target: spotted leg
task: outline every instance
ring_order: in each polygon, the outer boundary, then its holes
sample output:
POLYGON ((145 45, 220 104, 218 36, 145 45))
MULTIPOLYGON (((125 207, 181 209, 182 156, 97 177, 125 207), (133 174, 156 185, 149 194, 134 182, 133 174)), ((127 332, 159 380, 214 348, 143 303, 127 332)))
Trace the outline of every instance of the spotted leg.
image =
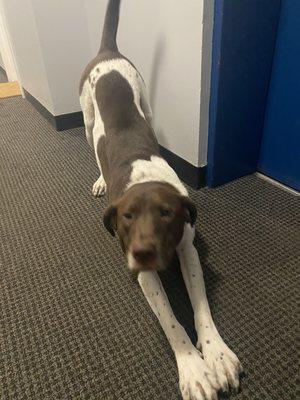
POLYGON ((158 319, 175 355, 178 368, 180 389, 184 400, 217 400, 217 392, 220 388, 215 375, 202 358, 200 353, 193 345, 184 329, 179 323, 175 317, 170 305, 166 294, 157 273, 153 271, 139 272, 138 280, 144 294, 151 308, 158 319))
POLYGON ((86 136, 88 142, 93 149, 94 144, 93 143, 93 132, 95 120, 95 115, 94 108, 91 91, 87 81, 86 83, 85 81, 80 97, 80 101, 81 107, 83 114, 85 128, 86 136))
POLYGON ((239 375, 242 371, 242 367, 237 357, 228 347, 224 342, 218 332, 212 318, 206 295, 202 269, 200 263, 197 251, 193 244, 195 232, 191 225, 186 224, 183 237, 177 249, 183 276, 194 311, 195 326, 198 336, 197 348, 201 350, 205 360, 211 369, 216 373, 219 383, 224 391, 228 391, 228 386, 235 390, 239 388, 239 375))
POLYGON ((145 86, 144 82, 141 81, 140 84, 140 105, 143 112, 145 116, 146 121, 152 126, 153 119, 153 115, 146 87, 145 86))
MULTIPOLYGON (((104 179, 101 168, 101 164, 98 152, 99 152, 99 148, 101 145, 101 138, 105 137, 105 133, 104 126, 102 120, 98 117, 96 120, 93 131, 93 145, 95 153, 95 157, 97 162, 100 173, 99 177, 95 182, 92 189, 92 192, 95 197, 102 196, 106 193, 107 189, 107 185, 104 179)), ((100 113, 99 112, 98 110, 96 116, 100 113)))

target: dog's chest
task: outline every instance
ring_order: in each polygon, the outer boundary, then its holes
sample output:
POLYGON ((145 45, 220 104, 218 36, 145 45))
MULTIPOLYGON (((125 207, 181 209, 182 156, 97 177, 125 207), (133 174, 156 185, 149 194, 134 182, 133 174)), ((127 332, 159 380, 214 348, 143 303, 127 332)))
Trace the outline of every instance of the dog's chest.
POLYGON ((139 159, 134 161, 131 166, 132 167, 129 182, 126 189, 128 189, 134 185, 139 183, 154 182, 162 182, 167 183, 175 187, 179 191, 182 196, 188 196, 187 190, 180 180, 175 172, 163 158, 156 156, 151 156, 149 160, 143 160, 139 159))

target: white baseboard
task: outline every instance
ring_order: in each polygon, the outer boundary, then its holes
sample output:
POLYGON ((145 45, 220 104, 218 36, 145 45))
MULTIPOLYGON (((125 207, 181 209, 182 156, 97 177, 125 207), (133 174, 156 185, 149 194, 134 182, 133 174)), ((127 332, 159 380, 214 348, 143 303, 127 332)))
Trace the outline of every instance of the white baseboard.
POLYGON ((300 196, 300 192, 297 191, 293 189, 288 187, 281 183, 263 174, 258 172, 256 172, 256 175, 262 179, 263 179, 278 187, 279 187, 284 190, 289 192, 294 195, 299 196, 300 196))

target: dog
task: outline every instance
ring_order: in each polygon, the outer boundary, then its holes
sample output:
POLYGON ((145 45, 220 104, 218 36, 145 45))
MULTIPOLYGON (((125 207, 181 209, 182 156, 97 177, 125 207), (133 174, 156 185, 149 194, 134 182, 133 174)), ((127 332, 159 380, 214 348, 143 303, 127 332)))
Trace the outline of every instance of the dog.
POLYGON ((87 65, 80 82, 80 101, 83 113, 87 140, 94 150, 100 174, 93 187, 92 192, 96 197, 107 193, 109 204, 103 215, 104 225, 113 236, 117 234, 123 251, 126 256, 129 269, 136 272, 139 284, 150 306, 160 323, 175 355, 178 368, 179 386, 184 400, 217 400, 218 391, 238 390, 239 384, 239 376, 243 369, 237 357, 222 340, 213 321, 206 296, 203 275, 197 251, 193 245, 197 212, 196 207, 188 196, 188 192, 174 171, 160 155, 158 143, 152 125, 152 114, 144 81, 135 66, 119 52, 116 41, 119 18, 120 0, 109 0, 106 12, 99 54, 87 65), (163 270, 171 261, 175 253, 178 255, 183 276, 194 311, 194 317, 198 340, 195 348, 187 334, 174 315, 157 272, 163 270))

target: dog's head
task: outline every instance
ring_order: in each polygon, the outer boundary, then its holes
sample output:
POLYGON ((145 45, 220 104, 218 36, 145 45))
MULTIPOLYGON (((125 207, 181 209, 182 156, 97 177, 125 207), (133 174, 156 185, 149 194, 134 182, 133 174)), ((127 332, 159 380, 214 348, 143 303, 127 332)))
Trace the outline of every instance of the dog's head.
POLYGON ((117 233, 123 250, 127 258, 129 268, 134 271, 138 271, 150 269, 155 270, 161 270, 165 268, 172 259, 176 247, 182 238, 184 225, 187 222, 193 225, 195 222, 197 214, 196 208, 189 198, 181 195, 174 187, 166 183, 154 182, 149 182, 135 185, 124 193, 121 199, 107 208, 103 217, 104 225, 113 236, 117 233))

